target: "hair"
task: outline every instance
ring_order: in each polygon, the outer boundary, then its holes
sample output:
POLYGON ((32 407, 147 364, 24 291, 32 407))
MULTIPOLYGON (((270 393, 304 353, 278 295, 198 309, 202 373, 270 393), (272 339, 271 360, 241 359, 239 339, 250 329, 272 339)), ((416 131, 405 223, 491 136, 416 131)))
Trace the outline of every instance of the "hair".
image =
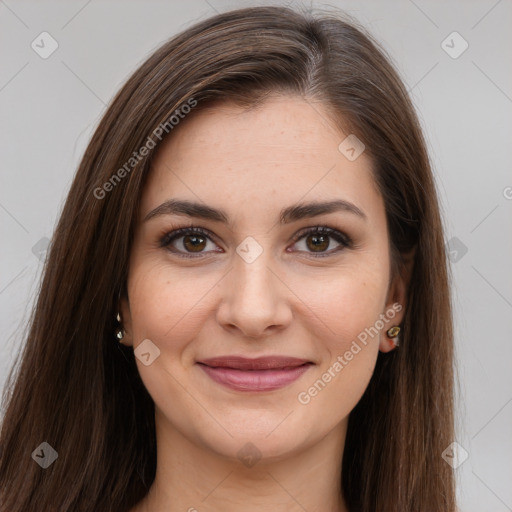
POLYGON ((64 511, 127 511, 145 496, 155 477, 156 463, 154 404, 139 376, 132 349, 115 342, 116 316, 120 294, 124 294, 136 217, 144 184, 160 141, 150 147, 148 139, 165 125, 170 138, 169 119, 197 101, 194 112, 223 101, 251 108, 270 94, 298 96, 321 105, 335 124, 364 141, 376 184, 384 200, 393 272, 404 272, 408 263, 410 276, 399 351, 379 355, 368 388, 350 415, 342 466, 342 491, 350 512, 455 512, 455 488, 453 470, 440 455, 453 440, 453 339, 448 267, 436 189, 423 135, 408 93, 384 50, 356 23, 337 12, 299 12, 283 7, 254 7, 225 12, 197 23, 160 46, 131 76, 111 102, 83 155, 53 237, 24 347, 10 373, 3 397, 4 418, 0 435, 0 508, 7 512, 64 511), (45 440, 58 452, 58 460, 44 471, 31 458, 31 453, 45 440))

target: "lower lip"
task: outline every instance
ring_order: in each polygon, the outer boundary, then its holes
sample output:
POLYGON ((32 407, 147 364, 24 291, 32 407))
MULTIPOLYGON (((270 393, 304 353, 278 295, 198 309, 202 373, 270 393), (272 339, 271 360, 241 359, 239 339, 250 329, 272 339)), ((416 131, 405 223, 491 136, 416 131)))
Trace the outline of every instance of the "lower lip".
POLYGON ((221 367, 210 367, 200 363, 200 366, 211 379, 231 389, 239 391, 254 392, 272 391, 283 387, 296 380, 310 368, 311 364, 307 364, 287 369, 263 370, 255 370, 247 371, 221 367))

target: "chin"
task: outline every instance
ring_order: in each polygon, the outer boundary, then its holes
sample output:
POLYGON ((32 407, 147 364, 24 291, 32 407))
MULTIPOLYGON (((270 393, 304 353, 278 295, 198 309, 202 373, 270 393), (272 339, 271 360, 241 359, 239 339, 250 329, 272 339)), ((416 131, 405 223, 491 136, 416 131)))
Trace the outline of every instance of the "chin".
POLYGON ((310 424, 307 418, 302 418, 300 414, 301 409, 290 407, 282 407, 279 412, 273 411, 251 410, 243 409, 223 416, 223 426, 227 426, 228 433, 220 426, 214 429, 205 428, 204 423, 197 425, 197 432, 202 444, 217 454, 228 459, 237 459, 243 462, 245 456, 256 458, 269 462, 287 458, 303 451, 314 444, 328 433, 317 424, 310 424))

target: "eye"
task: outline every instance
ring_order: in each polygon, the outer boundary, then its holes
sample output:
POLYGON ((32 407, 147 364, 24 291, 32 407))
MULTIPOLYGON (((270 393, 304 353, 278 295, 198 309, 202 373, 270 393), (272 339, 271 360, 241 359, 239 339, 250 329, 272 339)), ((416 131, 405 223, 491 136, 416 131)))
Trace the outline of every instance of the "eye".
MULTIPOLYGON (((167 249, 180 257, 189 258, 201 257, 208 253, 215 252, 224 252, 213 241, 214 236, 209 231, 202 228, 192 226, 190 227, 177 229, 164 235, 160 241, 160 246, 167 249)), ((331 255, 352 246, 352 240, 345 234, 335 229, 324 226, 315 226, 303 230, 296 234, 293 239, 295 248, 300 252, 305 252, 316 257, 323 257, 331 255)))
POLYGON ((319 257, 327 256, 340 251, 347 247, 351 247, 352 243, 351 239, 346 235, 338 230, 323 226, 316 226, 300 231, 294 238, 294 246, 298 248, 300 252, 308 252, 319 257))
POLYGON ((222 252, 213 241, 209 232, 201 228, 193 227, 188 227, 175 230, 165 235, 160 241, 160 246, 166 248, 172 252, 177 254, 182 257, 194 258, 203 255, 208 252, 222 252))

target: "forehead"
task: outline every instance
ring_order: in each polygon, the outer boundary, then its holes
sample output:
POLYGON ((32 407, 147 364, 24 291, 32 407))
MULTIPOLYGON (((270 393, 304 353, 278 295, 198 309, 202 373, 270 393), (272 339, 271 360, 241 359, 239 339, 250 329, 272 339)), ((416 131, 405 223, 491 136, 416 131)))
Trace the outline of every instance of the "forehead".
POLYGON ((373 178, 371 160, 364 153, 352 162, 339 149, 339 144, 350 134, 344 133, 331 122, 325 106, 299 97, 278 97, 268 99, 256 107, 249 109, 228 103, 195 112, 183 121, 161 145, 154 161, 143 196, 141 208, 143 214, 160 202, 176 196, 219 206, 230 204, 242 210, 249 209, 257 210, 302 200, 344 199, 363 205, 367 208, 378 207, 381 200, 373 178))

